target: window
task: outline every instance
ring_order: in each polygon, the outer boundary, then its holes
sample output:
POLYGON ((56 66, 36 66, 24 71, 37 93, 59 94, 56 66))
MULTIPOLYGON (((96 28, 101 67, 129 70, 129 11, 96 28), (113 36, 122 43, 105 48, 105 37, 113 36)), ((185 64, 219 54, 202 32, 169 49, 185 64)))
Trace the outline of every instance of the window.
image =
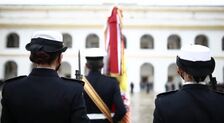
POLYGON ((206 36, 204 35, 199 35, 197 36, 196 36, 195 40, 195 44, 204 45, 202 46, 207 46, 208 48, 208 40, 206 36))
POLYGON ((63 33, 63 42, 66 47, 71 48, 72 48, 72 36, 71 35, 67 33, 63 33))
POLYGON ((4 75, 5 79, 7 79, 12 78, 17 76, 17 64, 13 61, 8 61, 7 63, 6 61, 5 67, 5 71, 4 69, 5 77, 4 75))
POLYGON ((140 80, 141 78, 140 83, 140 87, 141 91, 146 90, 147 93, 152 90, 153 90, 154 73, 154 69, 152 64, 148 63, 143 63, 145 64, 141 65, 140 70, 140 80))
POLYGON ((224 36, 222 39, 222 51, 224 51, 224 36))
POLYGON ((95 34, 89 34, 86 39, 86 48, 99 48, 99 37, 95 34))
POLYGON ((154 40, 152 36, 147 34, 146 34, 142 36, 140 40, 140 48, 143 49, 153 49, 154 47, 154 40))
POLYGON ((165 86, 166 91, 176 90, 177 89, 181 88, 182 84, 181 78, 180 77, 177 73, 177 66, 174 62, 173 64, 170 64, 168 68, 168 71, 167 82, 165 86))
POLYGON ((11 33, 7 36, 7 40, 6 47, 9 48, 18 48, 19 46, 19 36, 15 33, 11 33))
POLYGON ((180 49, 181 45, 181 40, 179 36, 177 35, 173 35, 175 34, 171 35, 168 37, 167 48, 168 49, 180 49))
POLYGON ((67 62, 62 62, 62 63, 58 71, 59 75, 63 77, 71 78, 71 65, 67 62))
POLYGON ((31 63, 30 68, 31 72, 32 70, 32 69, 37 67, 37 64, 31 63))

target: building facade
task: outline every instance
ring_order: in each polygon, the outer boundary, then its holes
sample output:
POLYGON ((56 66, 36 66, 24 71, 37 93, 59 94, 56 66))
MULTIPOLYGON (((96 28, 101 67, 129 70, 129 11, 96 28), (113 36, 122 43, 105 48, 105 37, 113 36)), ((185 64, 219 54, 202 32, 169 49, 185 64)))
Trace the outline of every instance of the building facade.
MULTIPOLYGON (((152 83, 154 92, 161 92, 165 91, 165 85, 170 77, 177 87, 182 80, 177 76, 175 62, 176 56, 181 47, 188 44, 200 44, 210 47, 216 62, 216 67, 213 76, 215 76, 220 83, 224 81, 224 6, 163 6, 141 5, 134 5, 120 5, 123 12, 123 34, 125 38, 125 50, 127 66, 128 83, 134 82, 135 86, 134 91, 139 91, 144 88, 144 84, 148 83, 152 83)), ((111 9, 111 5, 104 4, 98 5, 91 5, 6 5, 0 5, 0 43, 0 79, 3 80, 16 76, 23 75, 28 75, 32 68, 34 67, 29 60, 29 52, 25 50, 25 45, 29 42, 33 32, 40 30, 57 30, 62 32, 65 45, 69 47, 64 54, 64 59, 59 73, 63 76, 75 78, 75 72, 78 68, 78 51, 81 50, 81 70, 82 74, 86 74, 85 59, 82 53, 86 48, 95 47, 104 48, 104 31, 107 19, 110 15, 111 9)))

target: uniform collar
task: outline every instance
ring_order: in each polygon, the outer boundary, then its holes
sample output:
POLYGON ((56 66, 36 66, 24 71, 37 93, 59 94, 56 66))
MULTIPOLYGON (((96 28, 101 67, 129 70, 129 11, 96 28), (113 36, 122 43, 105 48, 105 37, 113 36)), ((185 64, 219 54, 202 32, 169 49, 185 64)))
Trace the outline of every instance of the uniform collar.
POLYGON ((203 84, 198 84, 194 83, 196 84, 187 84, 183 85, 182 89, 185 89, 183 90, 188 89, 207 89, 205 90, 209 89, 207 85, 203 84))
POLYGON ((187 81, 182 84, 184 85, 193 84, 197 84, 206 85, 206 83, 204 81, 196 83, 197 82, 187 81))
POLYGON ((99 71, 90 71, 88 75, 90 76, 94 76, 101 75, 101 72, 99 71))
POLYGON ((30 76, 34 76, 49 77, 59 77, 56 71, 52 69, 44 68, 33 68, 31 74, 30 72, 30 76))

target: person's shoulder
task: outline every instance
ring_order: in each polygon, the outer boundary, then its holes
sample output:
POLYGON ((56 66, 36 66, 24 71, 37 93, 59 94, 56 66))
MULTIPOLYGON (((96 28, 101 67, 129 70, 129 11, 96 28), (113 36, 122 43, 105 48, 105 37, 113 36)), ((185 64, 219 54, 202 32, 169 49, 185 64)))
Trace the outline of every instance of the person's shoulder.
POLYGON ((156 98, 155 102, 157 105, 162 104, 163 105, 168 103, 166 102, 173 102, 176 98, 176 96, 175 96, 178 91, 176 90, 172 91, 171 91, 158 94, 156 98))
POLYGON ((111 76, 105 75, 102 74, 102 76, 106 79, 112 80, 113 81, 117 81, 117 79, 116 78, 111 76))
POLYGON ((119 83, 117 79, 116 78, 111 76, 103 75, 104 77, 103 78, 106 82, 107 80, 108 85, 110 82, 110 84, 115 85, 119 83))
POLYGON ((83 85, 84 87, 84 82, 79 80, 70 78, 62 77, 60 78, 63 80, 61 88, 63 88, 63 89, 66 93, 66 94, 70 95, 74 95, 76 93, 82 94, 80 93, 82 93, 84 88, 83 85))
POLYGON ((4 82, 5 84, 19 81, 20 80, 27 77, 26 75, 22 75, 24 76, 19 76, 5 80, 4 82))
POLYGON ((224 92, 223 91, 216 90, 214 91, 216 94, 223 95, 224 95, 224 92))
POLYGON ((175 94, 179 91, 178 90, 175 90, 171 91, 158 94, 157 97, 158 98, 162 98, 174 95, 175 94))
POLYGON ((27 77, 28 76, 22 75, 24 76, 19 76, 5 80, 6 81, 3 81, 2 87, 5 88, 15 87, 16 85, 20 83, 20 81, 27 77))
POLYGON ((84 86, 84 82, 80 80, 70 78, 62 77, 61 78, 61 79, 70 84, 78 84, 84 86))

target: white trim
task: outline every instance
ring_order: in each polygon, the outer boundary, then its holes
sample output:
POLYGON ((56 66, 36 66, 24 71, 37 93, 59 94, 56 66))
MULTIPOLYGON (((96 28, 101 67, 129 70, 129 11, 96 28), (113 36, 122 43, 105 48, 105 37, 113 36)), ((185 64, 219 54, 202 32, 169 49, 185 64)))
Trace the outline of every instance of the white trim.
MULTIPOLYGON (((87 114, 87 115, 91 121, 92 120, 105 119, 106 119, 106 116, 104 114, 100 113, 90 113, 92 114, 87 114)), ((114 115, 114 113, 111 113, 112 118, 114 115)))
POLYGON ((183 83, 183 85, 196 84, 206 85, 206 82, 201 81, 203 82, 197 82, 199 83, 187 81, 183 83))

